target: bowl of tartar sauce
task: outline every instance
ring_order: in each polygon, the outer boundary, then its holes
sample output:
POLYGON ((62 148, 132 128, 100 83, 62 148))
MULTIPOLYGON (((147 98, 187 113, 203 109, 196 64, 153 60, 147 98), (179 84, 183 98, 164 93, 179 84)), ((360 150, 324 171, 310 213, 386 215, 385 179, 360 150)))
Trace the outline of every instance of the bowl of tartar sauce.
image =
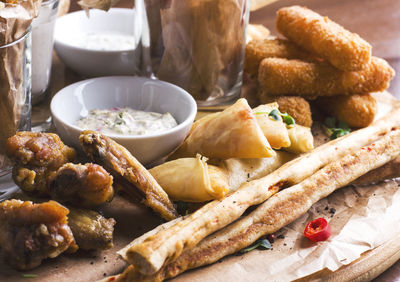
POLYGON ((54 47, 58 55, 65 65, 76 72, 88 77, 92 77, 114 75, 131 75, 138 74, 140 66, 142 47, 145 43, 143 39, 143 21, 136 15, 136 9, 112 8, 107 12, 99 10, 91 9, 89 18, 84 11, 79 11, 67 14, 57 19, 54 36, 54 47))
POLYGON ((82 130, 88 129, 98 131, 114 140, 125 147, 143 164, 151 164, 165 157, 179 146, 183 141, 190 129, 197 112, 196 102, 191 95, 181 88, 166 82, 148 78, 129 76, 110 76, 90 79, 78 82, 68 86, 59 91, 52 99, 50 107, 55 127, 61 139, 67 144, 80 150, 79 137, 82 130))

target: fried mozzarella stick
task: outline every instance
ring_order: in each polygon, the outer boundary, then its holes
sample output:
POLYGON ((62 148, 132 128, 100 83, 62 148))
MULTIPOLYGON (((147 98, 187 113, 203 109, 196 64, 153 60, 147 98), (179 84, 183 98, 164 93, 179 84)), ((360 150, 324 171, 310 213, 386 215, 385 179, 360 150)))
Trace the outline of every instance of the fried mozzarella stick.
POLYGON ((144 274, 152 274, 158 271, 163 264, 175 260, 183 251, 191 248, 208 235, 222 228, 240 217, 249 206, 260 204, 276 193, 283 187, 287 187, 298 183, 305 179, 327 164, 375 141, 378 137, 383 135, 400 125, 400 109, 396 109, 370 126, 330 142, 317 148, 310 153, 305 154, 294 160, 289 162, 265 177, 245 183, 235 192, 221 200, 215 200, 204 206, 183 220, 175 224, 171 227, 163 230, 148 238, 142 243, 132 247, 127 252, 127 260, 136 267, 144 274))
POLYGON ((307 52, 300 48, 296 45, 288 40, 284 39, 264 39, 262 40, 252 40, 246 45, 244 65, 244 71, 256 77, 258 73, 258 69, 261 61, 265 58, 281 58, 294 59, 311 58, 312 56, 307 52))
POLYGON ((395 73, 394 71, 385 60, 376 57, 372 57, 370 62, 363 70, 355 72, 346 72, 336 69, 327 62, 313 61, 291 60, 279 58, 264 58, 260 64, 258 78, 260 86, 260 90, 269 95, 298 95, 310 98, 317 96, 323 96, 344 95, 366 93, 382 91, 388 88, 389 84, 395 73))
POLYGON ((277 30, 287 38, 303 48, 316 55, 329 61, 332 65, 341 70, 346 71, 358 71, 362 69, 369 63, 371 56, 371 45, 364 40, 358 35, 347 30, 338 24, 332 21, 328 17, 323 17, 317 13, 304 7, 296 6, 281 8, 277 13, 276 24, 277 30))
POLYGON ((374 119, 376 114, 378 110, 378 104, 375 98, 369 94, 356 94, 347 96, 320 97, 315 101, 321 111, 329 115, 333 115, 338 119, 347 123, 351 127, 359 128, 368 126, 374 119))
MULTIPOLYGON (((225 256, 236 252, 251 244, 260 237, 277 231, 307 212, 314 203, 327 196, 337 189, 345 186, 362 175, 390 161, 400 154, 400 130, 396 129, 373 143, 327 165, 308 178, 296 185, 285 189, 266 201, 250 214, 234 223, 201 241, 196 247, 185 252, 175 261, 165 266, 153 276, 143 276, 134 267, 130 266, 113 281, 161 281, 167 278, 172 278, 189 269, 195 268, 212 263, 225 256)), ((119 252, 124 259, 124 249, 119 252)))

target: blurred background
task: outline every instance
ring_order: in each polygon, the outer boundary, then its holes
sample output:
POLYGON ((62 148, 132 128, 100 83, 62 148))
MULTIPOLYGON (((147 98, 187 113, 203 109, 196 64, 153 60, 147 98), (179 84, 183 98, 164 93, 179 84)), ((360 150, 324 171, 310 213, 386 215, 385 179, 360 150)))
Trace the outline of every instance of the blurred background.
MULTIPOLYGON (((251 13, 250 18, 250 23, 257 24, 262 24, 271 30, 272 35, 278 35, 275 28, 275 14, 278 9, 285 6, 296 5, 306 6, 324 15, 329 17, 351 31, 357 33, 366 40, 373 46, 373 55, 384 58, 388 61, 398 74, 392 81, 389 91, 398 98, 400 98, 400 1, 396 0, 296 0, 280 0, 270 4, 251 13)), ((133 6, 134 0, 122 0, 115 6, 128 8, 133 6)), ((70 11, 75 11, 80 9, 76 1, 72 1, 70 11)))

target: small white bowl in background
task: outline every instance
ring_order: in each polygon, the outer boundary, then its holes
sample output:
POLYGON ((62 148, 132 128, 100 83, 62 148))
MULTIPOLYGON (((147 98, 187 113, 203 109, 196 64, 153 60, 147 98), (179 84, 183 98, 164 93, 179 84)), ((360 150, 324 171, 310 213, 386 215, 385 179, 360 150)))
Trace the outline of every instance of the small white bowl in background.
POLYGON ((142 164, 149 164, 161 159, 177 148, 187 135, 193 123, 197 110, 196 102, 189 93, 179 87, 166 82, 141 77, 119 76, 90 79, 75 83, 62 89, 53 97, 50 107, 56 130, 63 142, 76 148, 80 149, 79 136, 82 129, 75 125, 76 121, 81 118, 87 116, 89 110, 96 109, 110 109, 114 107, 128 107, 139 110, 162 113, 168 112, 177 120, 178 126, 160 133, 140 136, 126 135, 116 135, 104 134, 127 148, 142 164))
POLYGON ((74 71, 89 77, 116 75, 130 75, 137 74, 139 70, 141 52, 140 41, 141 34, 140 27, 135 22, 135 9, 112 8, 108 12, 92 9, 88 18, 84 11, 79 11, 67 14, 57 19, 54 37, 54 47, 61 60, 70 68, 74 71), (100 50, 90 49, 85 45, 89 43, 83 39, 89 35, 104 35, 108 34, 115 35, 132 36, 136 46, 123 50, 100 50))

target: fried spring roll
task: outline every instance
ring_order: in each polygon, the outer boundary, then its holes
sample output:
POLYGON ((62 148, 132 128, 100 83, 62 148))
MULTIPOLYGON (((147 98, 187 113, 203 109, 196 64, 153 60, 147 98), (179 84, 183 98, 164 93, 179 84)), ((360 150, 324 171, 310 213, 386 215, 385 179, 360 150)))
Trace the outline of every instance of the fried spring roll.
MULTIPOLYGON (((332 193, 337 189, 345 186, 362 175, 396 158, 400 152, 400 130, 396 129, 375 142, 325 166, 314 174, 298 184, 284 190, 278 193, 247 216, 201 241, 196 247, 185 252, 175 261, 165 266, 156 274, 149 276, 142 275, 131 265, 122 274, 115 277, 113 281, 161 281, 165 279, 174 277, 187 270, 212 263, 225 256, 234 253, 251 244, 261 236, 274 233, 305 213, 316 202, 332 193)), ((118 253, 125 257, 126 248, 118 253)))
POLYGON ((375 98, 369 94, 353 94, 355 95, 345 96, 323 97, 318 98, 315 102, 318 106, 320 110, 329 115, 333 115, 338 119, 347 123, 351 127, 360 128, 368 126, 374 119, 376 114, 378 110, 378 104, 375 98))
POLYGON ((265 58, 281 58, 294 59, 311 58, 311 55, 293 43, 285 39, 264 39, 262 40, 252 40, 246 45, 244 65, 244 71, 256 77, 257 77, 258 73, 258 69, 261 61, 265 58))
POLYGON ((127 252, 127 260, 143 273, 148 275, 157 272, 163 265, 176 259, 184 251, 191 248, 208 235, 222 228, 240 217, 249 206, 260 204, 276 193, 283 187, 296 184, 313 174, 322 167, 362 147, 371 143, 381 136, 400 126, 400 108, 395 108, 391 113, 369 126, 332 141, 317 148, 311 152, 289 162, 265 177, 245 183, 235 192, 221 200, 210 202, 186 218, 148 238, 143 242, 130 248, 127 252))
POLYGON ((321 15, 304 7, 295 6, 278 9, 276 22, 277 30, 287 38, 303 48, 316 55, 329 61, 332 65, 341 70, 346 71, 358 71, 362 69, 369 63, 371 56, 371 45, 364 40, 359 35, 350 32, 328 18, 321 15))
POLYGON ((260 64, 258 78, 260 86, 260 90, 270 95, 298 95, 310 98, 318 96, 323 96, 344 95, 366 93, 382 91, 388 88, 389 84, 395 73, 386 61, 380 58, 372 57, 370 62, 363 70, 356 72, 344 72, 333 67, 329 63, 316 61, 289 60, 280 58, 264 58, 260 64))

